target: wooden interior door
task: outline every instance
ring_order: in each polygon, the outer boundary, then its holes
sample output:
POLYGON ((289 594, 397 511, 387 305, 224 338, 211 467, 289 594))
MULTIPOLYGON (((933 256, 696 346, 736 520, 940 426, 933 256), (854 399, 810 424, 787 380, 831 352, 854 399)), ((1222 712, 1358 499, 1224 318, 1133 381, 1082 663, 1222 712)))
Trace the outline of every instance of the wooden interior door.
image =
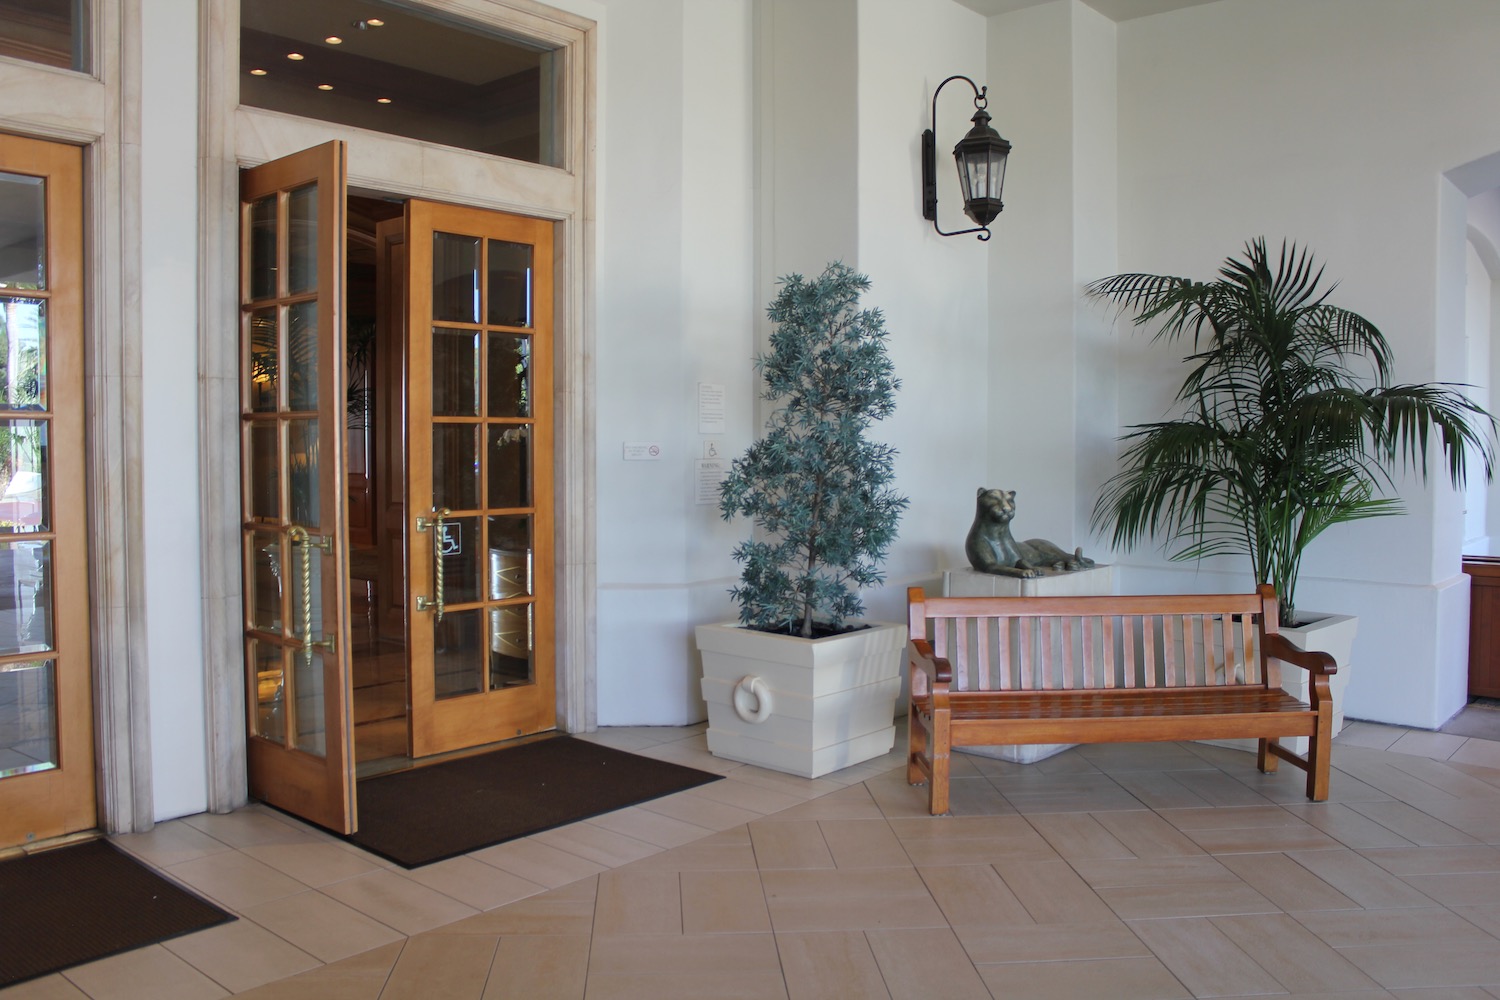
POLYGON ((85 489, 83 294, 82 151, 77 147, 0 135, 0 848, 94 828, 96 818, 85 489))
POLYGON ((555 729, 553 590, 552 224, 543 220, 413 200, 407 205, 407 532, 409 585, 410 717, 413 758, 555 729))
POLYGON ((1464 556, 1462 564, 1463 571, 1471 578, 1470 605, 1469 664, 1468 694, 1470 698, 1500 698, 1500 557, 1464 556))
POLYGON ((356 826, 352 732, 345 460, 346 384, 343 301, 346 154, 343 142, 331 142, 241 173, 242 370, 242 544, 250 794, 336 832, 353 832, 356 826))

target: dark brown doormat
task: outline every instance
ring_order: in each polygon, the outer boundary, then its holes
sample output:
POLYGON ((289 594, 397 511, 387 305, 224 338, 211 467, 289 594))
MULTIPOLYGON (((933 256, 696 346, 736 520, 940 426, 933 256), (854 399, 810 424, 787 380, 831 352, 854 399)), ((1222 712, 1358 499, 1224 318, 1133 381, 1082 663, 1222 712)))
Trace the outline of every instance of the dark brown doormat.
POLYGON ((237 918, 171 882, 101 839, 0 861, 0 989, 16 983, 230 921, 237 918))
POLYGON ((357 788, 358 831, 347 839, 365 849, 410 869, 636 804, 719 779, 720 775, 617 750, 584 740, 561 736, 359 781, 357 788))

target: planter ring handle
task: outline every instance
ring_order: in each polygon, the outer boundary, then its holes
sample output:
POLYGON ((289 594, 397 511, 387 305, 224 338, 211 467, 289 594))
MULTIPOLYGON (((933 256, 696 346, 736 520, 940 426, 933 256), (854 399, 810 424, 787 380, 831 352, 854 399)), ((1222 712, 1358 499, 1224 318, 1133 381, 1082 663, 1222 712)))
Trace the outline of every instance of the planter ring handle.
POLYGON ((773 708, 770 688, 761 677, 754 675, 745 675, 734 687, 732 695, 732 703, 735 713, 742 721, 753 724, 763 724, 771 715, 773 708), (755 706, 754 711, 749 706, 753 698, 755 706))

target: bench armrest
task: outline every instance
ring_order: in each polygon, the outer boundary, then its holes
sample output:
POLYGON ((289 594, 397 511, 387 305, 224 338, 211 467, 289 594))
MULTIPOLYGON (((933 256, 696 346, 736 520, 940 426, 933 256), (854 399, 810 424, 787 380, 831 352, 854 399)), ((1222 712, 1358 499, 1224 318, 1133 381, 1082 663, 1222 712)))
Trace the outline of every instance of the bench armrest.
POLYGON ((1326 652, 1301 650, 1280 634, 1266 635, 1263 640, 1265 653, 1289 664, 1303 668, 1315 675, 1332 676, 1338 672, 1338 667, 1334 658, 1326 652))
POLYGON ((911 670, 911 689, 914 696, 924 696, 931 692, 943 691, 945 694, 952 682, 952 667, 948 659, 934 656, 930 644, 924 639, 911 639, 908 645, 908 658, 911 670))

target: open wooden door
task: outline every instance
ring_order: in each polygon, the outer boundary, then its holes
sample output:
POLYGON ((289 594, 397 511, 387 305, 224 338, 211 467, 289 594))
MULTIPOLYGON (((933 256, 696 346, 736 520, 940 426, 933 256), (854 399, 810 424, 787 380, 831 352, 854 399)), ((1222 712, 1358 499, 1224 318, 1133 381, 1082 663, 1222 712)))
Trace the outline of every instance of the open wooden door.
POLYGON ((415 758, 555 729, 552 470, 552 224, 544 220, 413 200, 407 205, 407 484, 411 754, 415 758))
POLYGON ((4 251, 0 256, 0 849, 93 828, 96 814, 89 610, 85 428, 83 153, 79 147, 0 135, 0 214, 4 251))
POLYGON ((343 320, 345 144, 331 142, 241 173, 242 540, 249 781, 251 795, 334 831, 353 832, 356 822, 352 740, 344 438, 346 400, 343 320))

